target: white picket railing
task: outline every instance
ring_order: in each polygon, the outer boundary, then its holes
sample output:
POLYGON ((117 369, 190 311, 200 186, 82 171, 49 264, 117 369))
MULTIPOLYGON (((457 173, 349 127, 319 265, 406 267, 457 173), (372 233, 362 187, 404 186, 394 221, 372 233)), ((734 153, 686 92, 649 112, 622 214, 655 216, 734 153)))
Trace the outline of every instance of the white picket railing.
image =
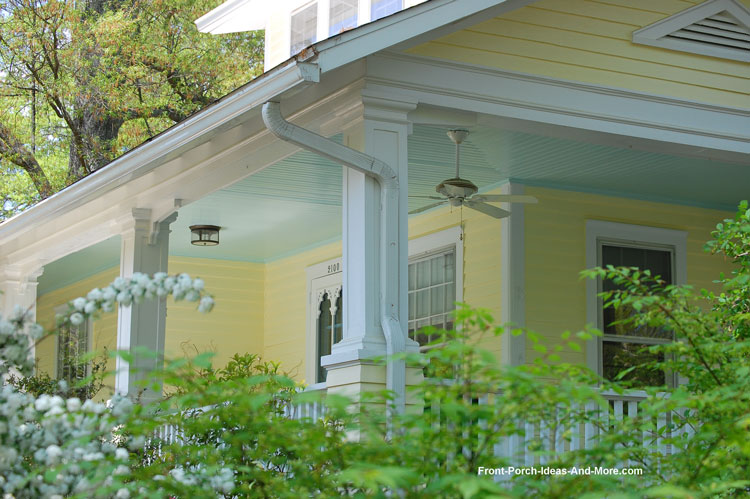
MULTIPOLYGON (((543 465, 552 461, 565 452, 592 448, 596 446, 601 435, 606 432, 609 425, 643 414, 640 405, 648 395, 642 391, 629 391, 622 395, 609 390, 601 394, 609 403, 609 410, 605 410, 593 402, 564 410, 560 408, 552 420, 535 423, 526 421, 519 423, 519 434, 507 437, 494 447, 495 456, 508 458, 514 466, 526 466, 543 465), (585 413, 589 422, 582 422, 573 415, 585 413)), ((694 433, 689 426, 681 424, 679 420, 683 415, 681 411, 666 411, 651 419, 653 423, 650 428, 645 429, 635 436, 639 441, 634 443, 650 448, 664 456, 670 455, 676 451, 669 442, 671 438, 676 437, 683 433, 689 435, 694 433)), ((479 403, 486 403, 486 399, 479 399, 479 403)))
MULTIPOLYGON (((315 420, 324 417, 326 410, 324 404, 317 402, 303 402, 286 405, 283 409, 283 415, 291 419, 298 420, 308 419, 315 420)), ((153 441, 158 448, 156 453, 160 453, 162 446, 180 442, 183 438, 183 434, 178 425, 174 424, 166 424, 159 427, 153 434, 153 441)), ((186 411, 188 414, 194 413, 210 412, 214 406, 206 406, 186 411)), ((320 391, 324 393, 325 389, 316 389, 307 391, 320 391)))
MULTIPOLYGON (((609 391, 602 394, 609 403, 609 411, 605 411, 593 402, 583 407, 573 406, 572 410, 560 409, 552 420, 534 423, 526 421, 519 422, 519 433, 503 438, 493 449, 496 456, 507 458, 515 466, 529 466, 542 465, 554 461, 557 457, 566 452, 593 448, 597 443, 601 432, 605 431, 611 417, 615 422, 641 414, 640 404, 648 397, 644 391, 630 391, 624 394, 609 391), (581 422, 572 415, 584 411, 589 415, 589 420, 595 419, 599 424, 581 422)), ((674 452, 672 445, 667 443, 669 438, 679 436, 683 431, 687 434, 693 433, 687 426, 676 424, 683 415, 678 411, 661 413, 654 419, 652 428, 642 431, 639 442, 666 456, 674 452)), ((326 406, 319 402, 305 402, 287 405, 283 410, 284 416, 297 420, 307 419, 316 420, 325 416, 326 406)), ((164 425, 153 434, 159 446, 180 442, 181 433, 177 425, 164 425)), ((495 394, 493 403, 502 403, 502 394, 495 394)), ((480 404, 488 404, 489 398, 485 396, 476 400, 480 404)), ((211 406, 197 409, 199 411, 211 411, 211 406)), ((439 411, 439 407, 432 406, 431 411, 439 411)))

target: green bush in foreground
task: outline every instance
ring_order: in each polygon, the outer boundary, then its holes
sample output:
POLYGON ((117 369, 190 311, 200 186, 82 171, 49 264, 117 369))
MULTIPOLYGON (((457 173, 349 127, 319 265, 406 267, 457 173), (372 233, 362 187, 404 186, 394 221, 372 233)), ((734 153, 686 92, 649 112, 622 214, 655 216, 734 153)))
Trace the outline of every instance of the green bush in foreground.
MULTIPOLYGON (((562 344, 548 349, 532 332, 523 332, 539 354, 531 365, 508 368, 480 346, 485 336, 507 334, 486 312, 462 306, 456 313, 457 331, 430 331, 439 337, 425 354, 406 356, 408 364, 424 368, 425 381, 413 388, 424 402, 424 409, 385 418, 389 394, 380 393, 357 402, 331 395, 319 401, 317 393, 301 393, 295 382, 255 356, 239 356, 223 370, 212 369, 208 355, 170 363, 149 382, 172 387, 171 395, 158 403, 125 407, 119 401, 113 414, 90 405, 85 412, 74 403, 29 398, 6 386, 0 398, 0 429, 0 471, 27 472, 9 491, 8 480, 0 483, 15 498, 61 495, 93 497, 324 497, 344 495, 375 497, 738 497, 750 492, 750 343, 748 323, 750 316, 750 211, 744 203, 735 218, 721 223, 707 249, 725 255, 736 263, 733 274, 721 277, 723 293, 714 294, 666 284, 645 271, 629 268, 594 269, 583 273, 588 278, 611 279, 618 287, 602 296, 606 305, 629 311, 618 315, 624 326, 662 328, 675 332, 676 342, 650 347, 651 352, 665 354, 644 367, 674 372, 687 381, 682 386, 647 388, 637 416, 616 421, 601 389, 622 393, 626 384, 605 382, 583 367, 561 362, 562 344), (497 452, 521 435, 528 441, 535 464, 557 469, 638 467, 644 470, 641 476, 585 475, 517 475, 501 483, 478 473, 480 467, 497 468, 515 464, 497 452), (552 455, 541 431, 528 432, 528 423, 563 428, 562 439, 575 439, 575 429, 587 424, 596 429, 600 437, 586 449, 552 455), (39 454, 44 442, 28 448, 15 447, 8 435, 20 433, 11 421, 44 436, 48 417, 68 420, 68 439, 39 454), (326 417, 320 420, 298 420, 287 417, 291 406, 316 402, 326 405, 326 417), (86 459, 73 450, 92 445, 100 447, 102 456, 86 459), (153 437, 165 434, 165 424, 177 430, 178 442, 153 437), (654 446, 658 437, 675 452, 665 458, 654 446), (659 415, 670 412, 669 426, 658 426, 659 415), (95 430, 75 434, 79 420, 95 430), (65 490, 58 486, 60 478, 71 481, 65 490)), ((159 277, 174 294, 207 304, 201 282, 196 285, 188 277, 159 277)), ((579 350, 597 331, 562 334, 566 349, 579 350)), ((124 299, 140 299, 154 282, 138 277, 136 293, 120 289, 124 299)))

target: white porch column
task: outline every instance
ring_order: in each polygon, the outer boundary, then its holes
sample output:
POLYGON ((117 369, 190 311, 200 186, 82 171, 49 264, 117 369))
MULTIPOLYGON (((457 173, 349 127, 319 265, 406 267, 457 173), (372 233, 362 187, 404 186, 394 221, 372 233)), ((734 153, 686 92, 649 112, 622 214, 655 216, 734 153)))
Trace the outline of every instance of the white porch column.
MULTIPOLYGON (((501 293, 502 298, 501 319, 502 324, 512 323, 515 327, 520 328, 525 326, 525 264, 524 205, 520 203, 502 203, 502 208, 511 212, 510 216, 501 220, 501 272, 502 276, 501 293)), ((501 351, 501 360, 508 365, 523 365, 526 361, 526 335, 512 336, 508 327, 502 338, 501 351)), ((522 195, 524 191, 524 185, 510 182, 502 187, 502 194, 522 195)))
MULTIPOLYGON (((118 316, 117 347, 119 351, 128 351, 133 357, 132 365, 118 357, 115 387, 118 393, 137 396, 140 389, 135 383, 139 380, 145 379, 150 371, 160 368, 163 361, 166 314, 166 298, 147 300, 128 306, 120 306, 118 316), (152 355, 141 353, 139 349, 146 349, 152 355)), ((162 221, 151 224, 151 210, 135 208, 123 225, 121 251, 120 277, 130 278, 136 271, 151 275, 157 272, 168 272, 169 225, 178 217, 176 212, 162 221)), ((141 395, 144 400, 152 399, 160 395, 149 390, 141 395)))
MULTIPOLYGON (((0 314, 5 318, 10 317, 13 313, 16 306, 20 306, 23 310, 29 310, 32 320, 36 321, 36 305, 38 278, 43 272, 43 267, 39 266, 29 270, 14 266, 7 266, 0 269, 0 314)), ((31 357, 35 355, 34 343, 31 343, 30 353, 31 357)))
MULTIPOLYGON (((380 249, 381 209, 380 187, 374 179, 351 169, 344 169, 343 218, 343 340, 332 347, 332 354, 323 358, 321 363, 328 369, 327 382, 329 391, 338 391, 353 395, 369 389, 381 389, 385 383, 386 373, 384 366, 376 366, 369 360, 376 356, 384 357, 386 353, 386 341, 381 322, 384 275, 398 287, 398 319, 404 336, 408 326, 408 229, 407 137, 411 130, 406 114, 416 107, 415 103, 370 95, 366 89, 363 93, 364 113, 364 152, 386 163, 398 172, 399 188, 398 249, 399 275, 386 276, 380 249)), ((407 350, 418 351, 418 344, 406 338, 407 350)), ((393 380, 403 387, 405 380, 393 380)))

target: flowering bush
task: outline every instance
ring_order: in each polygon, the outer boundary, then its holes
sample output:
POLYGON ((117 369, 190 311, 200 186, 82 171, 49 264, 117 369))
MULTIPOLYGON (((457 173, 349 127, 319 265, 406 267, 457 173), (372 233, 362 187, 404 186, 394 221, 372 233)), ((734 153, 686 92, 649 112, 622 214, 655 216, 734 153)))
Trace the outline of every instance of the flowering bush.
MULTIPOLYGON (((6 497, 29 498, 46 497, 53 498, 74 495, 85 497, 103 496, 130 497, 130 491, 123 486, 130 476, 130 453, 142 447, 147 439, 141 434, 127 433, 128 422, 142 410, 125 397, 115 396, 107 405, 89 400, 83 402, 77 397, 64 398, 58 395, 44 394, 37 396, 19 391, 15 386, 6 383, 0 391, 0 488, 6 497)), ((129 279, 118 278, 106 288, 93 290, 85 297, 76 298, 69 303, 68 313, 58 319, 58 324, 79 324, 102 311, 112 311, 117 303, 128 305, 143 299, 171 295, 177 300, 199 301, 199 311, 208 312, 213 306, 213 299, 203 291, 203 281, 185 275, 171 276, 161 273, 151 277, 138 273, 129 279)), ((17 307, 9 318, 0 318, 0 374, 5 375, 14 372, 23 376, 31 375, 34 361, 29 354, 32 341, 40 339, 44 333, 40 325, 32 323, 30 313, 17 307)))

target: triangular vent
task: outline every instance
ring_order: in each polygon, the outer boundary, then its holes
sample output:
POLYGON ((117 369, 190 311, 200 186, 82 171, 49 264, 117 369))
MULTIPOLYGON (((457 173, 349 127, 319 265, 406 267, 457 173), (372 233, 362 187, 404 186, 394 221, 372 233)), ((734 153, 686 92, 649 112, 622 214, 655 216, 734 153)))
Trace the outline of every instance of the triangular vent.
POLYGON ((633 33, 633 42, 642 44, 718 57, 750 62, 750 12, 735 0, 710 0, 694 7, 639 30, 633 33))

